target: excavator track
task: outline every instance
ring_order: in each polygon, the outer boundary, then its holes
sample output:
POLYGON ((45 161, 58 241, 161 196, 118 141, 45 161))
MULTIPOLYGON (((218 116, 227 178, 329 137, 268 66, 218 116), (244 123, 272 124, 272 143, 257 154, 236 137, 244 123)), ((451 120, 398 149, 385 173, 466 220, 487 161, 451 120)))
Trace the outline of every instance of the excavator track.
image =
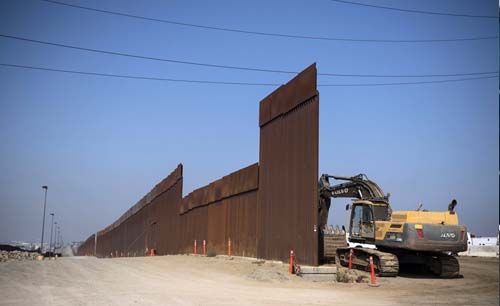
POLYGON ((431 268, 432 272, 437 276, 444 278, 455 278, 460 276, 459 271, 459 262, 454 256, 448 255, 443 254, 438 256, 434 261, 431 268))
POLYGON ((375 268, 376 273, 380 276, 387 277, 394 277, 398 275, 399 269, 399 262, 397 257, 395 254, 379 251, 379 250, 363 248, 338 248, 337 251, 337 258, 339 259, 339 263, 343 266, 348 266, 349 260, 349 254, 351 249, 353 250, 353 266, 358 269, 362 270, 369 271, 369 257, 372 256, 374 262, 375 268))

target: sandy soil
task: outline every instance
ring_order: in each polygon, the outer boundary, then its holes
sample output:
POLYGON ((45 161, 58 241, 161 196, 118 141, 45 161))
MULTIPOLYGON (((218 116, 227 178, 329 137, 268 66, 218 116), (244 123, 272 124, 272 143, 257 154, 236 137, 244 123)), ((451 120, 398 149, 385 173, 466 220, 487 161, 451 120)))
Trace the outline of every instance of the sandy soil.
POLYGON ((429 276, 409 274, 393 278, 378 279, 381 287, 373 288, 365 284, 315 283, 287 274, 287 265, 258 262, 240 259, 206 258, 187 256, 159 256, 138 258, 98 259, 90 257, 70 257, 57 260, 10 262, 0 264, 0 305, 344 305, 498 305, 499 273, 498 259, 474 258, 460 258, 464 278, 447 280, 433 278, 429 276))

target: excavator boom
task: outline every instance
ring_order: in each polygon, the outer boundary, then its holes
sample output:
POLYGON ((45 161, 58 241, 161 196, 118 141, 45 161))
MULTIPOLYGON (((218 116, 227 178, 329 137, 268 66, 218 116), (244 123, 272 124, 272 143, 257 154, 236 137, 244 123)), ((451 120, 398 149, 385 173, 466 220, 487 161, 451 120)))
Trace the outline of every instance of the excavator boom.
POLYGON ((350 177, 323 174, 320 178, 318 187, 320 197, 319 214, 319 222, 320 228, 325 228, 327 221, 328 213, 331 203, 331 198, 354 198, 362 200, 368 200, 386 204, 389 205, 389 195, 385 195, 382 189, 374 182, 368 179, 365 174, 360 174, 350 177), (337 180, 345 181, 346 182, 335 185, 330 185, 330 178, 337 180))
POLYGON ((319 188, 320 194, 326 198, 337 198, 341 197, 346 198, 355 198, 365 200, 376 200, 386 202, 388 202, 388 197, 376 183, 368 179, 366 175, 361 174, 351 177, 337 176, 333 175, 323 174, 319 181, 319 188), (329 181, 330 177, 336 180, 342 180, 347 182, 332 186, 331 186, 329 181))

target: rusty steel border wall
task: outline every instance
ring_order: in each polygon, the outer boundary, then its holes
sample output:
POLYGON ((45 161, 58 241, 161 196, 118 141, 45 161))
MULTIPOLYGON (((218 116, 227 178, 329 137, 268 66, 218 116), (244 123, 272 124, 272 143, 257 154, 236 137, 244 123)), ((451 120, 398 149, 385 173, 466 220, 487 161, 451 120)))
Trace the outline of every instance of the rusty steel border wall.
POLYGON ((97 233, 97 249, 94 253, 94 239, 88 238, 79 248, 78 255, 95 255, 99 257, 147 256, 152 248, 157 255, 188 253, 193 253, 193 241, 197 240, 200 253, 202 249, 202 241, 207 240, 207 250, 213 250, 220 254, 227 254, 227 242, 230 238, 233 242, 233 255, 256 256, 255 235, 256 230, 255 221, 258 181, 258 164, 256 163, 222 178, 206 186, 194 191, 182 199, 182 164, 163 181, 168 181, 160 191, 156 188, 144 198, 150 197, 151 201, 140 201, 125 213, 127 218, 120 217, 116 222, 97 233), (151 198, 151 193, 156 194, 151 198))
POLYGON ((92 235, 86 239, 78 248, 78 254, 83 256, 84 255, 94 255, 94 249, 95 235, 92 235))
POLYGON ((88 238, 79 248, 78 255, 94 255, 100 257, 147 256, 152 248, 156 255, 193 253, 194 240, 198 241, 198 252, 201 252, 203 239, 207 242, 207 250, 213 250, 218 254, 227 254, 227 241, 231 240, 232 254, 267 259, 286 260, 292 248, 300 264, 318 265, 317 198, 319 118, 319 97, 316 87, 316 68, 313 64, 285 85, 280 87, 260 102, 259 116, 260 138, 259 162, 243 168, 192 192, 183 198, 182 193, 183 177, 181 164, 168 176, 112 224, 88 238))
MULTIPOLYGON (((192 242, 196 239, 201 251, 202 241, 207 241, 207 250, 213 250, 218 254, 227 254, 228 241, 231 240, 232 246, 232 254, 236 255, 256 257, 256 211, 259 168, 257 163, 239 170, 192 192, 182 200, 180 212, 183 219, 185 237, 181 240, 192 242)), ((183 248, 183 252, 193 252, 193 243, 183 248)))
POLYGON ((258 257, 285 260, 289 257, 290 250, 294 250, 298 262, 310 265, 318 265, 318 192, 317 188, 318 174, 319 118, 319 96, 316 86, 316 68, 313 64, 296 77, 261 101, 259 118, 260 130, 258 216, 258 257))
POLYGON ((78 255, 86 255, 79 249, 92 250, 91 254, 100 257, 139 256, 146 255, 146 250, 155 249, 158 254, 175 254, 179 248, 169 238, 159 233, 163 232, 169 232, 176 235, 179 231, 178 227, 173 227, 176 217, 179 203, 182 198, 182 164, 179 164, 173 172, 158 184, 145 196, 111 225, 102 230, 97 233, 97 237, 96 252, 93 251, 95 241, 88 240, 79 248, 78 255), (92 247, 86 246, 92 243, 92 247))

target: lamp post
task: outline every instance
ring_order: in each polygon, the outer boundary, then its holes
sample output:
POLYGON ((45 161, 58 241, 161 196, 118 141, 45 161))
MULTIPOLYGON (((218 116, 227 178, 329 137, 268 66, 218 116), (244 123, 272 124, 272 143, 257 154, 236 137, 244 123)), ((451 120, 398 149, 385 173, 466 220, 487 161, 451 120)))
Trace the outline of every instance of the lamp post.
POLYGON ((59 231, 59 226, 56 226, 55 232, 54 234, 55 238, 54 247, 55 251, 58 247, 58 243, 59 231))
POLYGON ((42 229, 42 233, 40 249, 40 254, 43 254, 43 248, 44 238, 44 234, 45 216, 46 206, 47 196, 48 186, 42 186, 42 190, 43 188, 45 190, 44 205, 43 214, 42 229))
POLYGON ((63 247, 62 236, 60 228, 59 229, 59 243, 58 241, 60 249, 63 247))
POLYGON ((53 233, 54 219, 54 213, 50 213, 50 216, 52 216, 51 221, 50 239, 49 242, 49 256, 52 250, 52 237, 53 233))
POLYGON ((56 235, 58 224, 57 222, 54 222, 55 227, 54 228, 54 239, 53 250, 53 254, 55 253, 56 243, 55 244, 56 239, 56 235))
POLYGON ((57 229, 57 233, 55 247, 56 249, 60 247, 60 227, 58 224, 57 229))
POLYGON ((59 240, 60 245, 63 246, 64 244, 63 238, 61 233, 60 235, 59 240))

